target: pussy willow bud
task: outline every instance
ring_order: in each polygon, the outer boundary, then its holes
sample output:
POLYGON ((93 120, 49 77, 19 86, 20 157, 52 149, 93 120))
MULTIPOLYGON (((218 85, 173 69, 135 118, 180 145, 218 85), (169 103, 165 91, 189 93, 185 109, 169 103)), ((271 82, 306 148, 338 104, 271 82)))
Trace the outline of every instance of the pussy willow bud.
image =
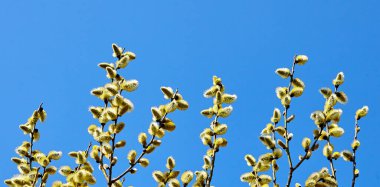
POLYGON ((136 80, 126 80, 128 81, 123 81, 120 86, 121 86, 122 89, 126 91, 131 92, 135 91, 138 87, 139 86, 139 82, 136 80))
POLYGON ((280 99, 281 99, 287 95, 288 91, 287 87, 277 87, 276 90, 276 96, 280 99))
POLYGON ((345 161, 353 161, 353 155, 350 151, 346 150, 345 150, 341 152, 341 155, 345 161))
POLYGON ((152 174, 153 177, 155 181, 159 183, 160 182, 165 182, 166 178, 165 176, 164 178, 164 174, 160 171, 154 171, 152 174))
POLYGON ((275 150, 274 148, 273 154, 274 158, 276 158, 277 159, 282 157, 282 150, 278 148, 276 148, 275 150))
POLYGON ((189 184, 193 178, 193 173, 190 171, 185 171, 181 176, 181 180, 183 184, 189 184))
POLYGON ((130 163, 134 163, 135 161, 135 157, 136 159, 137 154, 135 150, 131 150, 128 154, 128 156, 127 157, 130 163))
POLYGON ((167 159, 166 168, 170 170, 173 170, 175 166, 175 161, 173 157, 168 157, 167 159))
POLYGON ((344 80, 344 73, 343 72, 339 72, 336 77, 333 81, 333 85, 335 86, 339 86, 339 85, 343 84, 344 80))
POLYGON ((306 138, 303 139, 302 143, 302 147, 306 150, 308 150, 310 146, 311 140, 310 139, 306 137, 306 138))
POLYGON ((106 68, 107 73, 107 77, 110 78, 115 78, 117 74, 117 73, 113 68, 109 67, 106 68))
POLYGON ((122 140, 118 142, 115 144, 116 149, 117 148, 121 148, 125 146, 126 145, 126 141, 124 140, 122 140))
POLYGON ((305 84, 304 83, 301 79, 297 78, 294 78, 292 81, 292 85, 295 87, 303 88, 304 89, 305 88, 305 84))
POLYGON ((291 97, 289 95, 285 95, 281 100, 281 104, 285 107, 289 107, 289 106, 291 102, 291 97))
POLYGON ((227 125, 223 124, 219 124, 221 125, 216 126, 214 129, 215 134, 220 135, 222 135, 226 133, 227 131, 227 125))
POLYGON ((164 95, 165 98, 168 99, 172 98, 174 96, 174 92, 172 88, 170 87, 163 87, 165 86, 161 87, 161 90, 164 95))
POLYGON ((218 110, 218 114, 217 115, 223 118, 224 118, 228 117, 231 113, 233 109, 233 107, 231 106, 227 106, 229 107, 225 107, 218 110))
POLYGON ((330 88, 322 88, 319 90, 320 92, 323 96, 323 97, 327 99, 328 98, 331 96, 332 92, 330 88))
POLYGON ((151 110, 151 111, 153 115, 153 120, 155 121, 162 120, 160 119, 164 116, 163 115, 160 110, 156 107, 152 107, 151 110))
POLYGON ((281 117, 281 113, 279 109, 277 108, 275 108, 273 112, 273 117, 272 115, 271 121, 274 123, 278 123, 280 121, 281 117))
POLYGON ((233 94, 223 94, 222 97, 222 103, 226 103, 230 104, 236 101, 237 97, 237 95, 233 94))
POLYGON ((116 44, 114 42, 112 45, 113 52, 113 56, 119 58, 122 54, 123 49, 116 44))
POLYGON ((291 74, 289 69, 287 68, 279 68, 274 72, 277 74, 281 77, 284 78, 288 78, 290 75, 291 74))
POLYGON ((140 133, 138 137, 138 141, 141 145, 145 147, 147 143, 146 140, 147 140, 147 136, 146 133, 140 133))
POLYGON ((299 65, 303 65, 308 61, 308 57, 305 55, 297 55, 294 60, 295 60, 295 63, 299 65))
POLYGON ((346 94, 342 91, 338 91, 340 92, 336 92, 335 94, 338 102, 343 103, 341 104, 346 104, 348 102, 348 98, 346 94))
POLYGON ((143 167, 147 167, 149 164, 149 160, 145 158, 141 158, 139 162, 139 164, 143 167))
POLYGON ((360 141, 358 140, 354 140, 351 145, 352 149, 354 150, 358 149, 358 148, 360 145, 360 141))
POLYGON ((323 155, 328 158, 332 158, 331 157, 333 153, 333 147, 331 145, 327 144, 326 144, 323 149, 323 155))
POLYGON ((368 113, 369 109, 368 106, 363 106, 362 108, 357 110, 356 113, 356 119, 358 119, 358 120, 363 117, 365 117, 368 113))
POLYGON ((255 166, 256 162, 256 160, 252 155, 248 154, 246 156, 245 154, 245 159, 247 163, 248 166, 255 166))
POLYGON ((177 108, 180 110, 187 110, 189 107, 189 105, 187 101, 183 100, 176 100, 177 108))
POLYGON ((241 181, 244 182, 249 182, 249 183, 254 181, 255 180, 255 176, 252 172, 248 172, 243 174, 242 174, 240 178, 241 181))
POLYGON ((295 87, 290 91, 289 95, 292 97, 300 97, 303 93, 304 89, 300 87, 295 87))

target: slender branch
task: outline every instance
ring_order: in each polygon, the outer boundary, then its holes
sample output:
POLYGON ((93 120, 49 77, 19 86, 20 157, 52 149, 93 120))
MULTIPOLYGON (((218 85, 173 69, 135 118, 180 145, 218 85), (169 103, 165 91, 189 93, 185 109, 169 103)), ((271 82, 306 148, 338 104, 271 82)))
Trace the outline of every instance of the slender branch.
MULTIPOLYGON (((90 148, 91 148, 92 144, 92 142, 90 142, 85 152, 86 159, 88 157, 88 153, 90 148)), ((79 171, 81 167, 83 164, 80 164, 76 169, 76 171, 79 171)))
MULTIPOLYGON (((290 152, 289 139, 288 134, 289 136, 288 129, 288 124, 287 120, 288 116, 288 111, 289 107, 285 107, 285 109, 283 115, 284 115, 285 131, 286 148, 285 150, 287 155, 289 167, 289 173, 286 187, 289 187, 292 179, 292 175, 294 168, 293 170, 293 165, 290 152)), ((292 86, 292 82, 294 77, 295 67, 296 64, 295 57, 292 66, 292 68, 290 76, 290 82, 288 87, 288 91, 289 93, 292 86)))
POLYGON ((32 157, 33 151, 33 143, 34 135, 35 127, 37 124, 33 127, 31 134, 30 143, 30 147, 28 159, 30 169, 32 169, 33 155, 32 157))
MULTIPOLYGON (((206 187, 210 187, 212 179, 215 166, 216 155, 217 151, 215 147, 215 143, 217 136, 218 135, 214 134, 213 139, 213 154, 211 164, 210 173, 206 180, 206 187)), ((215 116, 214 120, 213 121, 213 125, 216 125, 218 122, 218 116, 215 116)))
MULTIPOLYGON (((353 162, 352 160, 353 166, 353 170, 352 170, 353 172, 352 185, 350 186, 354 187, 356 182, 356 178, 359 176, 355 174, 356 166, 356 152, 357 148, 353 147, 353 162)), ((358 134, 359 130, 358 119, 356 119, 355 122, 355 130, 354 141, 358 140, 358 134)))
POLYGON ((137 158, 135 162, 130 164, 130 167, 128 168, 122 173, 111 181, 113 183, 120 179, 132 170, 134 166, 138 163, 139 163, 140 159, 143 158, 143 157, 146 153, 146 148, 150 146, 153 142, 154 141, 156 136, 154 134, 151 139, 138 158, 137 158))
MULTIPOLYGON (((332 176, 336 181, 336 170, 334 166, 333 159, 331 157, 331 156, 327 158, 329 160, 330 166, 332 172, 332 176)), ((328 134, 327 139, 328 146, 331 146, 332 148, 331 140, 330 142, 329 128, 327 124, 326 130, 327 134, 328 134)))
MULTIPOLYGON (((30 148, 28 158, 29 165, 30 169, 32 169, 33 155, 32 157, 33 152, 33 148, 34 134, 36 128, 37 122, 33 127, 33 128, 30 134, 31 135, 30 138, 30 148)), ((38 111, 43 110, 42 106, 43 104, 42 102, 37 109, 38 111)))
POLYGON ((36 175, 33 181, 32 186, 33 187, 34 187, 39 177, 38 178, 38 173, 40 169, 40 167, 38 167, 36 171, 36 174, 34 175, 36 175))
MULTIPOLYGON (((324 127, 321 127, 318 134, 314 139, 314 141, 312 145, 310 147, 312 150, 316 145, 317 143, 319 138, 322 134, 324 127)), ((305 153, 299 162, 294 166, 292 174, 307 158, 307 156, 308 152, 305 152, 305 153)))
MULTIPOLYGON (((273 164, 272 165, 272 171, 273 181, 273 185, 276 186, 277 184, 276 171, 273 164)), ((275 143, 276 141, 277 143, 276 138, 275 131, 273 129, 272 135, 273 135, 272 137, 275 143)), ((274 151, 276 148, 276 143, 273 149, 272 148, 272 152, 274 155, 274 151)), ((274 123, 274 128, 276 128, 277 123, 278 122, 274 123)))
MULTIPOLYGON (((153 135, 150 140, 149 142, 144 148, 142 152, 139 156, 135 161, 136 162, 131 163, 129 167, 123 172, 118 176, 110 181, 113 183, 120 179, 132 170, 136 164, 138 164, 143 157, 146 153, 147 148, 153 143, 156 137, 156 135, 153 135)), ((169 113, 165 113, 165 115, 160 119, 159 124, 160 122, 160 127, 158 128, 161 128, 161 125, 166 118, 166 117, 168 114, 169 113)), ((171 101, 173 101, 175 97, 176 97, 178 93, 178 89, 177 88, 172 98, 171 97, 171 101)))
POLYGON ((43 167, 43 172, 41 176, 41 182, 39 186, 39 187, 43 187, 43 184, 47 182, 46 181, 42 181, 43 176, 44 176, 46 171, 46 167, 43 167))
MULTIPOLYGON (((116 133, 114 133, 112 139, 112 150, 110 158, 110 162, 108 178, 108 186, 111 187, 113 183, 112 180, 113 165, 114 153, 116 147, 115 146, 116 133)), ((116 127, 118 119, 119 115, 117 115, 116 119, 114 120, 114 124, 116 127)), ((117 108, 116 114, 118 114, 118 112, 119 108, 117 108)), ((120 92, 121 94, 121 91, 120 92)))
MULTIPOLYGON (((169 177, 167 178, 166 179, 164 182, 165 186, 167 184, 170 178, 169 177)), ((169 170, 168 176, 170 176, 170 175, 172 172, 172 170, 169 170)))
MULTIPOLYGON (((330 156, 329 158, 326 158, 329 160, 330 166, 332 172, 332 176, 336 181, 337 179, 336 174, 336 170, 334 166, 333 160, 330 156)), ((329 127, 327 123, 326 126, 326 130, 328 137, 327 135, 327 139, 328 145, 332 147, 332 145, 330 140, 329 127)), ((337 85, 333 88, 335 89, 334 91, 336 94, 339 87, 339 85, 337 85)))

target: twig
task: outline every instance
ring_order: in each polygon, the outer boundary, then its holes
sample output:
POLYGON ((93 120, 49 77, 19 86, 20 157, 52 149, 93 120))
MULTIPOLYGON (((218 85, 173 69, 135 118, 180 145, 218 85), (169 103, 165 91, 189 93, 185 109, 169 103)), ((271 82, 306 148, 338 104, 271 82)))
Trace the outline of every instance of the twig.
MULTIPOLYGON (((92 144, 92 142, 90 142, 85 152, 86 159, 88 157, 88 153, 90 148, 91 148, 92 144)), ((79 171, 81 167, 83 164, 80 164, 76 169, 76 171, 79 171)))
MULTIPOLYGON (((277 182, 276 183, 277 179, 276 177, 276 173, 273 163, 272 166, 272 171, 273 181, 273 185, 276 186, 277 182)), ((275 131, 272 132, 273 136, 272 139, 273 137, 274 142, 276 142, 276 138, 275 131)), ((274 151, 276 148, 276 143, 273 149, 272 148, 272 152, 274 155, 274 151)), ((276 128, 277 123, 278 122, 274 123, 274 128, 276 128)))
MULTIPOLYGON (((292 179, 292 175, 294 168, 293 170, 293 165, 291 157, 289 145, 288 128, 288 124, 287 119, 288 111, 289 107, 285 107, 285 109, 283 115, 284 115, 285 131, 286 148, 285 150, 287 155, 289 167, 289 173, 286 187, 289 187, 292 179)), ((296 62, 294 56, 294 59, 290 76, 290 82, 288 87, 288 91, 289 93, 291 88, 294 75, 296 62)))
POLYGON ((38 167, 36 171, 36 174, 34 175, 36 175, 33 181, 32 186, 33 187, 34 187, 39 177, 38 178, 38 173, 40 169, 40 167, 38 167))
POLYGON ((39 186, 39 187, 43 187, 43 184, 47 181, 42 181, 43 176, 44 176, 46 171, 46 167, 43 167, 43 172, 41 176, 41 182, 39 186))
MULTIPOLYGON (((33 128, 30 134, 31 134, 30 143, 30 147, 28 159, 29 161, 29 165, 30 169, 32 169, 33 155, 32 157, 33 151, 33 146, 34 136, 34 132, 36 128, 37 122, 33 127, 33 128)), ((43 104, 42 102, 37 109, 38 111, 43 110, 42 106, 43 104)))
MULTIPOLYGON (((353 166, 353 172, 352 185, 350 186, 354 187, 356 182, 356 178, 359 176, 355 173, 356 169, 356 152, 357 148, 355 147, 353 147, 353 162, 352 160, 353 166)), ((357 141, 358 139, 358 134, 359 130, 358 119, 356 119, 355 122, 355 130, 354 141, 357 141)))
MULTIPOLYGON (((215 147, 215 143, 217 136, 218 135, 214 134, 213 139, 213 154, 211 164, 210 173, 206 180, 206 187, 210 187, 212 179, 215 166, 216 155, 216 151, 217 152, 215 147)), ((213 125, 216 125, 218 122, 218 116, 215 116, 214 120, 213 121, 213 125)))
MULTIPOLYGON (((331 156, 327 158, 329 160, 330 166, 332 172, 332 176, 335 180, 337 179, 336 176, 336 170, 334 166, 333 159, 331 157, 331 156)), ((332 148, 332 145, 330 141, 329 128, 327 124, 326 130, 327 134, 328 134, 327 139, 326 141, 328 142, 328 146, 331 146, 332 148)))
MULTIPOLYGON (((156 137, 156 135, 152 135, 152 136, 149 142, 145 147, 141 154, 139 156, 135 161, 136 162, 131 163, 129 167, 123 172, 118 176, 110 181, 113 183, 120 179, 132 170, 134 166, 140 162, 141 158, 146 154, 146 150, 154 141, 156 137)), ((161 128, 161 125, 166 118, 166 117, 168 113, 164 113, 166 114, 160 119, 159 124, 160 122, 160 127, 158 128, 161 128)), ((171 97, 171 101, 173 101, 175 97, 176 97, 178 93, 178 89, 177 88, 172 98, 171 97)))

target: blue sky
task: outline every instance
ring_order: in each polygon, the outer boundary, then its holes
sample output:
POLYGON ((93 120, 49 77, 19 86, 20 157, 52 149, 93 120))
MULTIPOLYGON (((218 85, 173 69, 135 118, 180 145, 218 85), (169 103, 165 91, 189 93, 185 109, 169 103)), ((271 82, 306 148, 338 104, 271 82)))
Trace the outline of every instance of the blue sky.
MULTIPOLYGON (((127 148, 119 152, 120 163, 115 172, 120 173, 127 165, 125 157, 129 149, 141 150, 137 142, 138 133, 147 130, 151 118, 150 107, 165 103, 159 88, 163 85, 178 88, 191 105, 188 111, 175 113, 170 117, 177 123, 177 130, 164 137, 162 146, 154 153, 148 156, 152 164, 132 176, 127 176, 125 184, 137 186, 156 186, 150 174, 156 169, 163 170, 167 156, 175 156, 178 170, 201 170, 202 156, 206 150, 199 138, 199 133, 210 124, 210 120, 200 116, 199 111, 212 105, 212 101, 202 97, 203 91, 211 85, 211 76, 216 75, 222 77, 228 93, 236 93, 239 97, 231 117, 221 121, 229 124, 229 131, 226 136, 230 144, 218 154, 213 185, 218 186, 247 186, 239 180, 240 175, 249 170, 243 158, 248 152, 257 156, 267 151, 257 138, 261 130, 269 120, 274 107, 282 107, 274 94, 275 87, 288 84, 273 73, 277 67, 289 67, 294 54, 307 54, 310 60, 307 65, 297 68, 296 75, 305 81, 306 89, 303 96, 295 100, 290 111, 297 116, 290 128, 295 136, 291 143, 293 147, 293 158, 302 153, 300 142, 304 136, 311 137, 314 124, 309 118, 310 113, 323 107, 324 100, 317 90, 322 87, 331 86, 331 81, 339 71, 345 72, 346 82, 341 88, 349 97, 348 104, 339 106, 344 110, 340 125, 347 131, 342 138, 332 140, 337 150, 349 149, 353 136, 354 114, 357 108, 367 104, 370 108, 369 116, 360 121, 362 128, 359 137, 362 144, 358 152, 358 166, 361 173, 356 186, 366 186, 380 183, 379 163, 375 159, 379 153, 377 146, 380 129, 377 118, 380 104, 378 93, 380 89, 378 53, 380 48, 380 17, 378 1, 293 1, 289 2, 271 1, 158 1, 68 1, 22 1, 2 0, 0 4, 0 55, 2 70, 0 77, 3 89, 0 93, 2 100, 1 118, 2 122, 1 164, 0 179, 8 178, 17 173, 16 166, 9 160, 14 154, 14 148, 27 138, 18 128, 42 101, 49 115, 46 123, 40 125, 41 140, 35 146, 45 152, 54 149, 63 151, 65 156, 56 165, 73 165, 74 161, 67 156, 68 151, 83 150, 92 139, 87 133, 87 126, 95 122, 88 111, 89 105, 101 105, 100 101, 89 94, 90 89, 106 84, 105 72, 96 66, 100 62, 113 60, 111 46, 114 42, 136 53, 138 58, 122 72, 125 77, 139 80, 140 86, 137 91, 126 96, 135 103, 135 111, 123 118, 127 125, 123 135, 127 142, 127 148)), ((297 171, 293 180, 302 183, 310 173, 328 165, 320 150, 297 171)), ((349 186, 351 178, 351 164, 340 160, 336 164, 340 186, 349 186)), ((287 164, 284 156, 280 164, 279 180, 282 185, 286 181, 287 164)), ((99 187, 104 181, 100 172, 96 171, 99 187)), ((64 178, 58 175, 49 181, 64 178)))

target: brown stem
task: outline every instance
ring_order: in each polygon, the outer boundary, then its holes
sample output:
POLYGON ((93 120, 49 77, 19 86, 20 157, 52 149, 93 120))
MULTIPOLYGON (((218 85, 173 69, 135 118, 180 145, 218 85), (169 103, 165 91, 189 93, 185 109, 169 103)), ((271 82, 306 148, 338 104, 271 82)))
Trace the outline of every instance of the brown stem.
MULTIPOLYGON (((111 187, 113 183, 112 180, 113 164, 112 164, 114 157, 114 152, 116 147, 115 146, 116 133, 114 133, 112 139, 112 150, 110 158, 110 164, 109 168, 108 181, 108 186, 111 187)), ((114 124, 116 127, 118 119, 119 116, 117 115, 116 119, 114 120, 114 124)), ((118 115, 118 111, 119 107, 116 112, 118 115)))
MULTIPOLYGON (((331 157, 331 156, 327 158, 329 160, 330 166, 332 173, 332 177, 336 180, 337 180, 336 175, 336 170, 334 166, 333 159, 331 157)), ((328 135, 327 138, 326 142, 327 140, 328 144, 328 145, 332 147, 331 140, 330 142, 329 128, 327 124, 326 131, 328 135)))
POLYGON ((40 167, 38 167, 36 173, 36 175, 33 181, 32 186, 33 187, 34 187, 39 177, 38 178, 38 173, 40 169, 40 167))
MULTIPOLYGON (((289 171, 287 183, 286 187, 289 187, 292 179, 292 175, 294 168, 293 170, 293 165, 291 157, 290 150, 288 132, 288 124, 287 120, 288 112, 289 107, 285 107, 285 110, 283 114, 284 115, 285 131, 286 148, 285 150, 287 155, 289 167, 289 171)), ((288 87, 288 91, 289 93, 292 86, 292 83, 294 76, 296 62, 294 56, 294 62, 293 60, 292 68, 290 76, 290 82, 288 87)))
MULTIPOLYGON (((90 142, 85 152, 85 156, 87 159, 89 150, 91 148, 92 144, 92 142, 90 142)), ((76 171, 79 171, 83 164, 80 164, 76 169, 76 171)))
MULTIPOLYGON (((110 181, 113 183, 120 179, 132 170, 134 166, 138 163, 139 163, 140 159, 143 158, 143 157, 146 153, 146 149, 145 147, 143 151, 140 155, 136 160, 134 163, 131 163, 129 168, 128 168, 121 174, 115 178, 110 181)), ((152 144, 155 139, 156 136, 154 134, 151 139, 147 145, 146 147, 148 147, 152 144)))
MULTIPOLYGON (((136 158, 135 162, 131 163, 129 167, 123 172, 118 176, 110 181, 113 183, 120 179, 132 170, 135 165, 139 163, 141 159, 146 153, 146 149, 152 144, 156 137, 156 135, 153 135, 149 142, 144 148, 144 149, 137 159, 136 158)), ((162 124, 166 117, 168 113, 164 113, 166 114, 160 119, 159 123, 162 124)), ((178 90, 177 88, 172 98, 171 99, 172 102, 178 93, 178 90)), ((158 128, 161 128, 161 124, 160 127, 158 128)))
MULTIPOLYGON (((215 147, 215 143, 217 136, 218 135, 214 134, 213 139, 213 154, 211 164, 210 173, 206 180, 206 187, 210 187, 213 176, 213 174, 215 166, 216 154, 217 152, 215 147)), ((213 123, 215 126, 218 122, 218 116, 215 116, 213 123)))
MULTIPOLYGON (((353 166, 353 171, 352 169, 353 173, 352 184, 351 186, 354 187, 356 182, 356 178, 359 176, 355 174, 356 166, 356 150, 358 149, 354 148, 353 149, 353 162, 352 160, 353 166)), ((358 134, 359 130, 358 119, 356 119, 355 122, 355 128, 354 141, 358 140, 358 134)))
MULTIPOLYGON (((272 171, 273 181, 273 185, 276 186, 277 184, 276 172, 273 163, 272 165, 272 171)), ((272 132, 273 137, 272 137, 274 141, 275 142, 276 142, 276 138, 275 131, 272 132)), ((274 151, 276 148, 276 143, 273 149, 272 148, 272 153, 274 153, 274 151)), ((276 128, 277 123, 274 123, 274 128, 276 128)))
POLYGON ((46 181, 45 182, 43 181, 42 180, 43 177, 46 171, 46 167, 43 167, 43 172, 41 176, 41 182, 39 186, 39 187, 43 187, 43 185, 46 181))
MULTIPOLYGON (((34 132, 36 128, 37 122, 33 127, 33 128, 30 134, 31 134, 30 143, 30 147, 28 159, 30 169, 32 169, 33 156, 32 155, 33 149, 34 133, 34 132)), ((42 106, 43 104, 42 102, 39 106, 38 110, 37 108, 38 111, 43 110, 42 106)))
MULTIPOLYGON (((294 166, 292 170, 290 170, 288 178, 288 181, 286 186, 289 187, 290 185, 291 179, 294 172, 307 158, 307 155, 309 150, 307 151, 306 151, 304 155, 302 157, 300 161, 294 166), (290 177, 290 181, 289 179, 290 177)), ((319 131, 318 135, 314 138, 314 142, 313 143, 310 147, 312 149, 314 148, 317 143, 319 138, 321 135, 323 131, 324 126, 322 126, 319 131)))

